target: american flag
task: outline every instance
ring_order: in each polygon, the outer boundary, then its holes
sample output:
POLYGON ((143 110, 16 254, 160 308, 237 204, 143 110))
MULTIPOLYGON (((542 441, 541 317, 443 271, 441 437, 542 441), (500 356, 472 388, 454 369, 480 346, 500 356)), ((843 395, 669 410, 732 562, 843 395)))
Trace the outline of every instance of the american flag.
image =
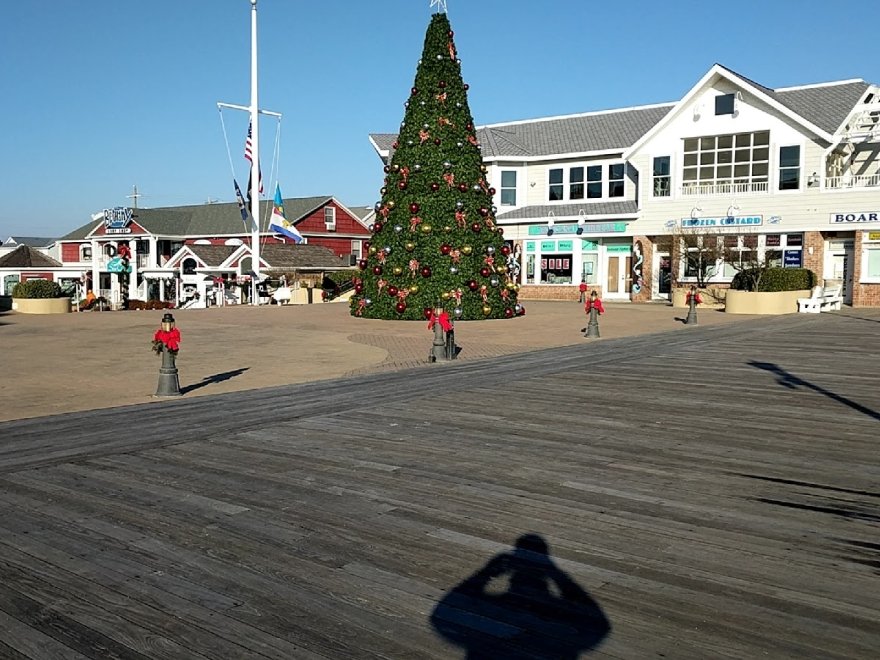
MULTIPOLYGON (((249 162, 253 163, 252 148, 252 121, 249 125, 245 145, 244 156, 249 162)), ((261 171, 258 167, 259 173, 259 193, 261 194, 264 192, 261 171)), ((249 182, 247 194, 249 199, 251 194, 250 186, 250 182, 249 182)))

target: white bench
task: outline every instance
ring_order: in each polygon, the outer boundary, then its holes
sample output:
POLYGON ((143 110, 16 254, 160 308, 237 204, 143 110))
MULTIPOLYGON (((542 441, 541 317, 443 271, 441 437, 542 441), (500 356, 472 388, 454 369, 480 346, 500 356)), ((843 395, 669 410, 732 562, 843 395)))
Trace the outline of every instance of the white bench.
POLYGON ((840 310, 843 300, 841 293, 841 285, 825 288, 818 286, 814 287, 810 298, 800 298, 797 300, 798 306, 798 312, 809 313, 819 313, 823 311, 833 311, 840 310))

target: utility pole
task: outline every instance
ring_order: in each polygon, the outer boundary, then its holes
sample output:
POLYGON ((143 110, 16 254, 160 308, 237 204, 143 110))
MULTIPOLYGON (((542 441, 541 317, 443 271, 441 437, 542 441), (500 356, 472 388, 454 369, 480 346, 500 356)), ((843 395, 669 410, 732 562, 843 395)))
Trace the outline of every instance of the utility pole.
POLYGON ((143 196, 143 195, 138 192, 138 190, 136 183, 133 187, 133 193, 130 195, 128 195, 125 197, 133 199, 133 208, 136 209, 138 208, 138 199, 143 196))

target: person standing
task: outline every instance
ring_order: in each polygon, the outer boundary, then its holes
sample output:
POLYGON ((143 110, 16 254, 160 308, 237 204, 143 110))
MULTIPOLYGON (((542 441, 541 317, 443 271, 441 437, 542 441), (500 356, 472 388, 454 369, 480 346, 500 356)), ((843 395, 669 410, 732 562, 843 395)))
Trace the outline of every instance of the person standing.
POLYGON ((579 287, 579 303, 584 303, 586 300, 587 285, 583 277, 579 287))

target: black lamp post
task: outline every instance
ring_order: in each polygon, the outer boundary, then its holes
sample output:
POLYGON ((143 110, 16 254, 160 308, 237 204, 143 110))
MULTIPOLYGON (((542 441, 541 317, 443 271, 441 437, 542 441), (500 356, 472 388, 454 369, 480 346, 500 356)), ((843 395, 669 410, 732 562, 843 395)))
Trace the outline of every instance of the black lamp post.
POLYGON ((590 293, 589 304, 590 308, 589 313, 589 320, 585 337, 590 338, 600 338, 598 319, 598 307, 597 302, 598 296, 595 290, 590 293))
MULTIPOLYGON (((171 350, 163 343, 161 347, 162 363, 159 372, 159 378, 157 390, 155 396, 160 397, 181 396, 178 374, 178 370, 175 363, 176 355, 176 351, 171 350)), ((175 321, 171 313, 165 313, 162 319, 161 326, 161 330, 167 333, 175 329, 175 321)))
POLYGON ((689 310, 684 324, 694 325, 698 324, 696 308, 698 300, 697 288, 692 284, 688 297, 689 310))

